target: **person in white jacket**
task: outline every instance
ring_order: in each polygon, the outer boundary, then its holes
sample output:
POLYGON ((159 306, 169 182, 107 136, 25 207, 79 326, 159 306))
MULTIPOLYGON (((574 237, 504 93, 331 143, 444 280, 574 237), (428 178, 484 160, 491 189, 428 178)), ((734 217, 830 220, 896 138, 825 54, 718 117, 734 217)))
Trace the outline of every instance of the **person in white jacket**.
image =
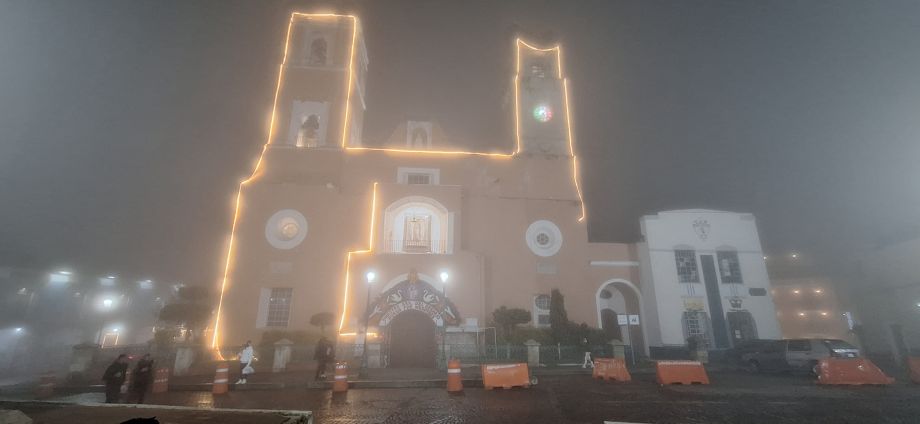
POLYGON ((254 359, 254 350, 251 341, 247 341, 239 355, 240 367, 240 371, 241 375, 239 380, 234 384, 247 384, 247 375, 251 374, 251 366, 254 359))

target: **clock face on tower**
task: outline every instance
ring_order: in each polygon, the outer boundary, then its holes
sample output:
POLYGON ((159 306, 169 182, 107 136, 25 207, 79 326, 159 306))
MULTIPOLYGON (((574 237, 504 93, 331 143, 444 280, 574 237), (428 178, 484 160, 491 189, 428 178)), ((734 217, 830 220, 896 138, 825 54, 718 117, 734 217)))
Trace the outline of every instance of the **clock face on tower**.
POLYGON ((545 123, 551 120, 553 116, 553 112, 551 107, 545 104, 541 104, 536 106, 533 110, 533 116, 537 121, 545 123))

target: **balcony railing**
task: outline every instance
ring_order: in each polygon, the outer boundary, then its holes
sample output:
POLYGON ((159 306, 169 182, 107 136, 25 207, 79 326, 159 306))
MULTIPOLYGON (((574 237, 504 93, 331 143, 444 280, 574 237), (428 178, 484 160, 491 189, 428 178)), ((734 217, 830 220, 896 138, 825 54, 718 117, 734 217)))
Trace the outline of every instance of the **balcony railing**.
POLYGON ((391 239, 385 240, 383 249, 384 253, 426 254, 447 254, 447 240, 399 240, 391 239))

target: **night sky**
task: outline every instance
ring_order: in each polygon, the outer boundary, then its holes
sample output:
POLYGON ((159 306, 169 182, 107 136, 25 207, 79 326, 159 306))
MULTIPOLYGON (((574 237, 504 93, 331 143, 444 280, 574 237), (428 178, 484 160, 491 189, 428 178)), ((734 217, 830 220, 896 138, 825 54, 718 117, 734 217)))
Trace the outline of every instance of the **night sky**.
POLYGON ((108 273, 198 284, 217 284, 238 181, 248 175, 264 141, 289 12, 329 10, 356 12, 361 17, 370 58, 365 144, 380 144, 407 116, 437 121, 453 139, 478 149, 512 145, 512 109, 508 106, 514 35, 521 34, 538 41, 561 42, 570 83, 577 152, 581 157, 591 240, 634 243, 639 237, 639 216, 657 211, 692 207, 755 213, 765 249, 773 255, 795 250, 815 258, 846 258, 849 250, 915 231, 920 215, 920 1, 686 1, 355 1, 326 7, 305 1, 0 1, 0 265, 40 268, 66 266, 84 274, 108 273))

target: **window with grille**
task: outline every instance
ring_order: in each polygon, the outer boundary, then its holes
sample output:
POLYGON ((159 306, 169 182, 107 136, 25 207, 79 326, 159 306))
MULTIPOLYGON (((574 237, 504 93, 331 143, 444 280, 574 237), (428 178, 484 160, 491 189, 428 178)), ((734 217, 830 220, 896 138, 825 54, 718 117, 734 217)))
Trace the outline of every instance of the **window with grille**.
POLYGON ((710 325, 709 318, 706 312, 702 311, 684 311, 682 318, 685 340, 691 337, 695 337, 702 346, 711 346, 710 335, 710 325))
POLYGON ((291 309, 292 293, 293 288, 272 288, 268 304, 268 311, 266 319, 266 327, 287 327, 289 323, 291 309))
POLYGON ((436 168, 419 168, 399 167, 397 170, 397 183, 402 184, 425 185, 439 185, 440 170, 436 168))
POLYGON ((551 300, 550 295, 542 294, 534 297, 534 308, 533 312, 534 316, 534 321, 537 327, 544 327, 550 325, 550 306, 551 300))
POLYGON ((409 173, 406 177, 407 184, 411 184, 426 185, 430 184, 431 177, 429 174, 419 173, 409 173))
POLYGON ((681 283, 700 283, 697 264, 695 250, 675 250, 675 258, 678 277, 678 281, 681 283))
POLYGON ((731 251, 721 251, 716 253, 719 265, 719 270, 722 283, 742 284, 743 282, 737 252, 731 251))

